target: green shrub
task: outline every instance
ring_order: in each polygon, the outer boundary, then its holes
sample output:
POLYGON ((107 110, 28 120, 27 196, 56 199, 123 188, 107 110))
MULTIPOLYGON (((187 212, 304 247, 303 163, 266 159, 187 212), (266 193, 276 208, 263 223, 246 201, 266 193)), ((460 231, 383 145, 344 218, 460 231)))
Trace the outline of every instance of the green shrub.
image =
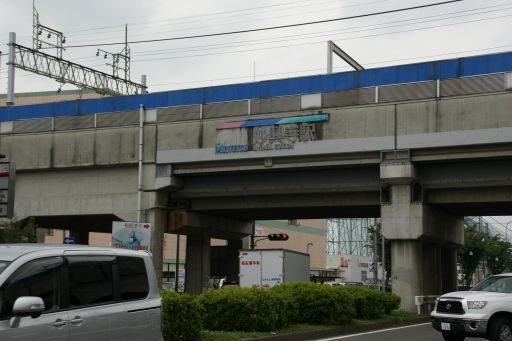
POLYGON ((172 291, 166 291, 161 294, 162 298, 163 326, 163 335, 165 341, 190 341, 197 340, 200 332, 203 328, 203 323, 204 309, 199 303, 197 298, 186 294, 179 294, 172 291))
POLYGON ((205 328, 209 330, 240 331, 271 331, 285 326, 286 320, 285 312, 283 308, 283 300, 277 296, 271 294, 268 289, 250 288, 234 288, 224 288, 220 290, 210 290, 199 297, 199 301, 205 310, 205 328))
POLYGON ((383 311, 384 307, 382 296, 383 294, 377 290, 372 288, 359 286, 345 286, 341 287, 335 287, 335 289, 343 291, 347 293, 351 296, 354 301, 354 306, 356 313, 356 317, 359 319, 370 320, 378 318, 383 311))
POLYGON ((398 295, 390 293, 387 293, 383 295, 384 301, 384 309, 385 313, 389 315, 393 310, 397 310, 400 306, 401 299, 398 295))
POLYGON ((286 311, 288 315, 287 319, 290 324, 343 324, 350 323, 355 316, 355 312, 352 298, 346 292, 333 290, 336 289, 329 286, 312 283, 289 283, 273 287, 271 290, 274 294, 283 297, 285 301, 286 311))
POLYGON ((162 292, 164 320, 164 337, 166 341, 183 340, 196 340, 202 328, 214 331, 268 331, 280 329, 290 324, 314 324, 337 325, 350 324, 354 318, 369 320, 378 318, 382 313, 389 313, 399 307, 400 298, 394 294, 382 293, 373 288, 353 286, 334 287, 312 283, 289 283, 276 286, 269 289, 251 288, 225 288, 218 290, 210 290, 201 295, 196 297, 170 292, 162 292))

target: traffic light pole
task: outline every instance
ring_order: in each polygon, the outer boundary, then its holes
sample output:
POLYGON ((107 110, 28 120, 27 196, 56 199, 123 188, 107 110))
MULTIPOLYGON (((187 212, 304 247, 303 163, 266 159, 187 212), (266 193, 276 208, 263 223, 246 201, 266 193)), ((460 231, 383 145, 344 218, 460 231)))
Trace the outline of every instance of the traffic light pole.
POLYGON ((255 240, 255 237, 253 233, 251 236, 251 250, 253 250, 258 242, 266 239, 270 241, 286 241, 290 238, 289 237, 287 234, 282 233, 278 234, 270 234, 261 238, 260 236, 258 240, 255 240))
POLYGON ((250 249, 253 250, 254 250, 255 246, 255 221, 253 221, 252 228, 252 234, 250 236, 250 249))

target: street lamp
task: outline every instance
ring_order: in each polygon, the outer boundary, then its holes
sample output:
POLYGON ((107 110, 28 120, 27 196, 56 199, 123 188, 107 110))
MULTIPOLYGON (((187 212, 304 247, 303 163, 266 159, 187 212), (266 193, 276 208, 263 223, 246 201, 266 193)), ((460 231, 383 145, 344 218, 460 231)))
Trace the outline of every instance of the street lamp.
POLYGON ((307 254, 309 254, 309 250, 310 246, 314 246, 314 244, 310 242, 311 243, 307 243, 307 254))

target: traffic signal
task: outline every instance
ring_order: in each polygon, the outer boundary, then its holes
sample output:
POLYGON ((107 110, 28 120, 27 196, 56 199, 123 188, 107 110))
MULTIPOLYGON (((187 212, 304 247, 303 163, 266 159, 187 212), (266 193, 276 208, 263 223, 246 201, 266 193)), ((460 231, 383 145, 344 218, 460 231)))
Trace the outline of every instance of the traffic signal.
POLYGON ((267 236, 268 240, 273 241, 285 241, 289 239, 289 236, 286 234, 281 233, 279 234, 270 234, 267 236))

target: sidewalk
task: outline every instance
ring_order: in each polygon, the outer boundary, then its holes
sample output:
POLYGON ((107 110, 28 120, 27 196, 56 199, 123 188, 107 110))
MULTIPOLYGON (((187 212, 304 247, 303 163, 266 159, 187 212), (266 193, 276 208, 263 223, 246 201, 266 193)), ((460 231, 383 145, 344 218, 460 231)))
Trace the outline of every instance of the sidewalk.
POLYGON ((418 317, 405 318, 390 320, 392 321, 383 321, 372 323, 357 324, 334 327, 315 331, 295 332, 279 334, 274 336, 268 336, 256 338, 244 339, 241 341, 263 341, 267 340, 272 341, 287 341, 291 340, 296 341, 306 341, 345 335, 371 331, 395 327, 402 326, 411 325, 430 322, 430 316, 420 316, 418 317))

